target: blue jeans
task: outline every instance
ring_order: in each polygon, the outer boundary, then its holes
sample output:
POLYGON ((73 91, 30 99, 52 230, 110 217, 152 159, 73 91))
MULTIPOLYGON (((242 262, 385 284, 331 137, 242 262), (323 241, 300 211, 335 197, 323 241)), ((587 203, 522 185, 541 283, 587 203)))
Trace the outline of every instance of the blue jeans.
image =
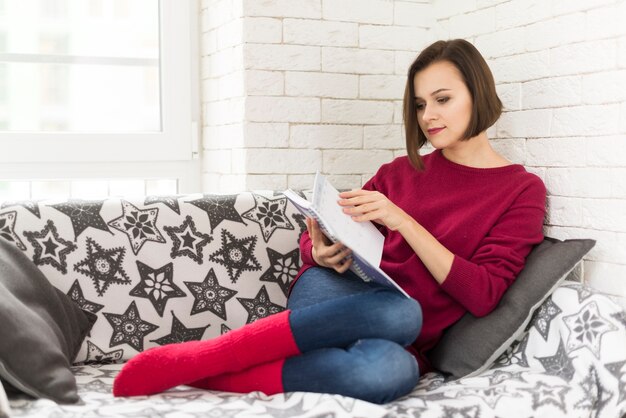
POLYGON ((339 394, 379 404, 389 402, 410 392, 419 381, 419 370, 415 358, 403 348, 413 343, 420 331, 422 322, 421 308, 415 300, 407 298, 400 293, 377 284, 364 282, 351 272, 340 274, 328 268, 314 267, 307 270, 297 281, 288 300, 288 308, 292 310, 290 317, 290 323, 296 344, 303 354, 287 359, 283 368, 283 385, 285 392, 302 391, 339 394))

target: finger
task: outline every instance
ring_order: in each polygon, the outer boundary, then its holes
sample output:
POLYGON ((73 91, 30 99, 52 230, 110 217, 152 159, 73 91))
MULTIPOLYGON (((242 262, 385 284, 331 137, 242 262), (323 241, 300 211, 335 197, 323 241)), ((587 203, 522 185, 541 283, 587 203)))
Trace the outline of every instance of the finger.
POLYGON ((339 193, 339 196, 343 198, 348 198, 358 196, 367 193, 371 192, 366 190, 360 189, 352 189, 352 190, 339 193))
POLYGON ((349 248, 345 247, 340 250, 340 251, 335 253, 331 256, 326 259, 326 262, 331 265, 341 264, 342 260, 343 260, 351 254, 351 250, 349 248))
POLYGON ((380 201, 373 202, 364 204, 352 207, 343 208, 343 212, 347 214, 354 215, 358 215, 367 213, 381 208, 384 206, 384 202, 380 201))
POLYGON ((335 255, 341 251, 344 247, 344 245, 338 242, 331 245, 326 246, 319 248, 318 255, 326 260, 327 260, 335 255))
POLYGON ((340 265, 335 267, 335 269, 337 272, 342 274, 346 272, 350 267, 352 263, 352 258, 348 258, 344 263, 340 265))

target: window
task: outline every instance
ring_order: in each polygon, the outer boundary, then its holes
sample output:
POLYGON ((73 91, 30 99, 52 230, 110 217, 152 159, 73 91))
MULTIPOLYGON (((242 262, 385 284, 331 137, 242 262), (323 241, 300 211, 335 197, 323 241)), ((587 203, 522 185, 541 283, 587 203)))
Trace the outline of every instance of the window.
POLYGON ((163 174, 181 183, 182 192, 199 191, 199 163, 197 156, 198 116, 199 110, 196 49, 198 1, 162 0, 0 0, 0 167, 0 180, 15 179, 28 180, 89 178, 93 179, 136 178, 137 173, 147 181, 163 174), (198 170, 189 170, 190 164, 198 170))

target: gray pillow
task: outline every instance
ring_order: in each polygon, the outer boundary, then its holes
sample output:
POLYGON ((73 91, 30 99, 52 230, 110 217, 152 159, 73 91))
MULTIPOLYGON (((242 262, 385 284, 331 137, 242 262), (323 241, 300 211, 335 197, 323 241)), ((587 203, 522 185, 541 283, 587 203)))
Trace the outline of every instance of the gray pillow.
POLYGON ((561 283, 577 264, 591 249, 596 241, 589 239, 573 239, 562 241, 553 238, 545 237, 544 241, 535 247, 528 256, 524 268, 510 287, 504 294, 497 307, 488 315, 478 318, 468 313, 445 331, 439 343, 429 352, 428 356, 433 367, 456 378, 467 377, 479 374, 486 369, 515 341, 522 335, 534 312, 561 283))
POLYGON ((75 379, 69 367, 77 353, 84 338, 93 324, 93 318, 83 311, 66 295, 51 285, 44 275, 28 257, 12 243, 0 238, 0 380, 4 381, 5 389, 9 390, 9 386, 36 398, 48 398, 60 403, 73 403, 79 401, 75 379))

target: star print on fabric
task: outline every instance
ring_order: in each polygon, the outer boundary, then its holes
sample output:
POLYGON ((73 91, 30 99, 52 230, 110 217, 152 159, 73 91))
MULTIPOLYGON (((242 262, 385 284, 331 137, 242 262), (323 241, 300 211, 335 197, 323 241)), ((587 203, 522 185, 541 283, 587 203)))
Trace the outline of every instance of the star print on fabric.
POLYGON ((523 383, 527 383, 523 378, 523 372, 512 372, 496 370, 493 374, 489 376, 489 386, 495 386, 505 381, 518 381, 523 383))
POLYGON ((164 226, 163 228, 171 238, 173 242, 173 246, 170 254, 172 258, 187 256, 199 264, 203 264, 203 248, 214 239, 209 235, 197 231, 195 224, 191 216, 187 216, 179 227, 172 227, 164 226))
POLYGON ((546 373, 559 376, 570 383, 575 372, 572 362, 572 358, 568 357, 562 340, 560 340, 558 350, 553 356, 545 357, 534 357, 540 362, 544 368, 546 373))
MULTIPOLYGON (((623 368, 626 364, 626 361, 622 361, 618 362, 610 363, 605 364, 605 368, 615 377, 618 382, 619 387, 626 388, 626 369, 623 368)), ((618 395, 617 404, 621 404, 622 401, 626 400, 626 390, 619 390, 618 395)))
POLYGON ((605 319, 599 314, 596 302, 590 302, 582 308, 579 312, 569 316, 564 316, 563 320, 570 331, 567 342, 567 351, 573 351, 584 347, 588 348, 598 359, 600 357, 601 339, 605 333, 617 330, 617 327, 605 319))
POLYGON ((43 230, 39 232, 33 231, 24 231, 23 235, 25 236, 34 248, 33 262, 39 266, 46 265, 50 265, 65 274, 67 273, 67 267, 66 256, 77 248, 75 244, 62 238, 58 235, 57 230, 52 221, 48 220, 43 230))
POLYGON ((195 340, 201 340, 204 333, 210 324, 203 327, 195 328, 187 328, 182 323, 175 315, 173 311, 171 311, 172 315, 172 325, 170 334, 160 338, 151 341, 161 345, 176 343, 178 343, 195 340))
POLYGON ((218 251, 210 255, 210 260, 226 266, 231 282, 235 284, 243 271, 257 271, 261 270, 261 266, 253 254, 254 249, 256 245, 257 237, 253 236, 239 239, 225 229, 222 229, 221 238, 222 246, 218 251))
POLYGON ((443 406, 443 417, 468 418, 480 418, 480 406, 472 406, 456 408, 454 407, 443 406))
POLYGON ((106 250, 99 246, 95 241, 88 237, 86 241, 87 245, 87 257, 74 265, 74 270, 84 274, 91 278, 99 296, 103 296, 108 287, 113 283, 122 284, 130 284, 131 280, 121 266, 125 255, 125 248, 119 247, 106 250))
POLYGON ((0 214, 0 237, 12 242, 22 251, 26 251, 26 247, 18 236, 14 231, 15 224, 17 216, 17 211, 5 212, 7 213, 0 214))
POLYGON ((213 233, 215 229, 222 221, 227 220, 245 224, 245 223, 237 211, 234 206, 238 195, 204 195, 203 198, 187 202, 205 211, 209 218, 211 229, 211 233, 213 233))
POLYGON ((285 418, 297 416, 301 416, 305 415, 309 411, 309 407, 304 407, 304 399, 300 398, 298 402, 284 408, 274 408, 269 405, 264 405, 266 410, 266 414, 274 418, 285 418))
POLYGON ((298 235, 297 242, 299 244, 302 235, 307 229, 306 224, 306 220, 305 222, 306 217, 300 213, 295 213, 291 215, 293 216, 292 217, 298 226, 300 230, 298 235))
POLYGON ((295 278, 300 268, 300 257, 299 248, 285 254, 280 253, 268 247, 267 251, 270 262, 270 267, 263 274, 260 278, 260 281, 273 282, 278 284, 285 295, 287 296, 290 285, 295 278))
POLYGON ((112 385, 106 383, 99 379, 96 379, 84 384, 78 386, 78 392, 83 393, 93 393, 110 394, 112 389, 112 385))
POLYGON ((482 389, 464 390, 458 393, 463 396, 474 396, 478 397, 486 403, 490 408, 495 409, 497 404, 503 397, 508 398, 512 398, 521 397, 520 394, 513 393, 509 393, 505 387, 493 387, 489 388, 482 389))
POLYGON ((565 402, 565 395, 569 390, 569 386, 549 385, 541 381, 539 381, 532 390, 533 410, 537 410, 541 407, 545 406, 549 404, 557 407, 565 413, 567 412, 565 402))
POLYGON ((221 327, 221 332, 220 330, 221 335, 225 334, 230 331, 231 331, 231 328, 224 324, 222 324, 221 327))
POLYGON ((580 387, 582 388, 583 396, 577 401, 575 405, 575 409, 584 409, 591 410, 597 402, 597 383, 598 377, 595 369, 592 365, 586 374, 584 379, 580 383, 580 387))
POLYGON ((240 298, 236 299, 241 303, 248 313, 248 318, 246 322, 248 324, 265 317, 283 311, 285 308, 279 305, 272 303, 264 285, 263 285, 254 299, 240 298))
POLYGON ((280 229, 293 230, 294 228, 285 213, 288 199, 284 196, 273 199, 269 199, 263 196, 253 193, 255 203, 255 207, 242 214, 243 217, 257 223, 261 228, 262 234, 265 242, 268 242, 275 230, 280 229))
POLYGON ((88 300, 84 298, 83 292, 81 288, 78 280, 75 280, 67 294, 73 302, 77 304, 79 308, 85 311, 95 314, 103 308, 104 306, 88 300))
POLYGON ((50 205, 52 207, 70 217, 75 236, 75 241, 81 233, 85 231, 88 227, 92 227, 104 231, 111 233, 106 223, 100 214, 104 201, 89 201, 77 199, 71 199, 66 202, 58 204, 50 205))
POLYGON ((102 350, 95 344, 88 340, 87 343, 88 347, 86 360, 83 362, 86 364, 111 364, 119 362, 123 356, 123 349, 119 349, 109 352, 105 352, 102 350))
POLYGON ((138 351, 143 351, 144 341, 144 337, 159 327, 141 319, 135 301, 132 301, 128 308, 122 315, 111 313, 103 313, 113 328, 113 334, 111 338, 109 348, 126 343, 138 351))
POLYGON ((526 349, 529 338, 527 333, 520 341, 511 345, 496 361, 493 367, 496 368, 502 367, 506 367, 512 365, 518 365, 522 367, 528 367, 528 361, 526 355, 526 349))
POLYGON ((109 222, 108 225, 126 234, 130 241, 133 252, 136 256, 146 241, 152 241, 164 244, 165 240, 159 231, 156 227, 156 221, 159 209, 154 208, 143 210, 138 208, 126 201, 121 201, 123 212, 121 216, 109 222))
POLYGON ((21 206, 29 211, 38 218, 41 219, 40 209, 38 203, 41 200, 26 200, 24 201, 8 201, 3 203, 0 207, 2 209, 15 206, 21 206))
POLYGON ((624 328, 626 328, 626 311, 623 310, 619 311, 619 312, 611 314, 612 319, 613 318, 620 323, 621 323, 624 328))
POLYGON ((173 263, 169 263, 156 270, 145 264, 137 260, 136 262, 141 281, 130 291, 129 295, 148 299, 154 307, 158 314, 162 317, 167 302, 170 298, 183 297, 187 295, 173 282, 173 263))
POLYGON ((194 296, 194 303, 191 311, 191 315, 206 311, 208 310, 224 320, 227 320, 226 302, 234 296, 237 292, 222 286, 219 283, 212 267, 202 282, 183 282, 194 296))
POLYGON ((550 296, 540 307, 538 310, 536 310, 530 322, 534 328, 538 331, 545 341, 547 341, 550 327, 552 320, 559 315, 562 311, 553 301, 550 296))
POLYGON ((147 196, 144 201, 144 205, 152 204, 157 203, 161 203, 168 207, 180 216, 180 208, 177 196, 147 196))

